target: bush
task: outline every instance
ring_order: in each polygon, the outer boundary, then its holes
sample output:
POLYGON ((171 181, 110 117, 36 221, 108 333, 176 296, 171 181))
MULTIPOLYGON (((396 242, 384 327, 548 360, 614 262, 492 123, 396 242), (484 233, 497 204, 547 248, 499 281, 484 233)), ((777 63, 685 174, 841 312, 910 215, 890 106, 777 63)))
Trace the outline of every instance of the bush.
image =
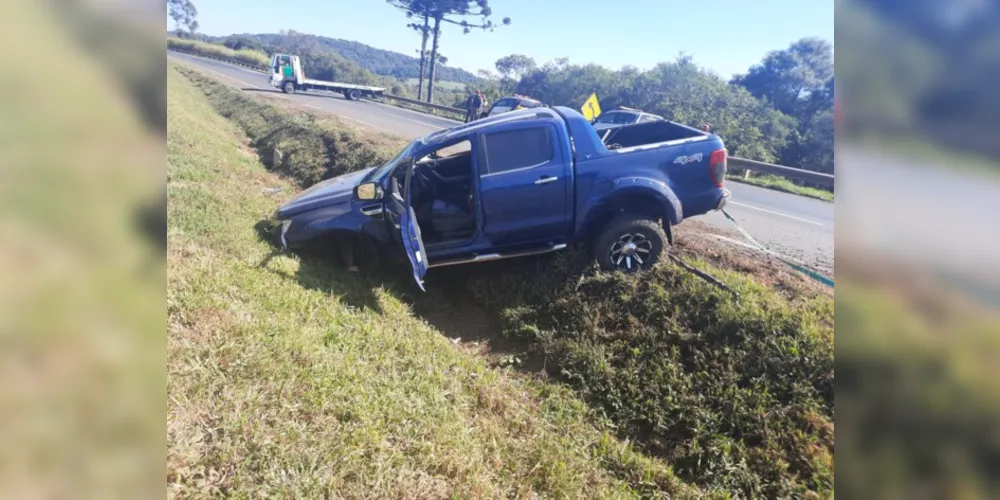
POLYGON ((226 46, 190 40, 168 37, 167 42, 168 49, 173 49, 185 51, 201 55, 216 57, 235 60, 250 65, 261 67, 267 67, 270 63, 270 57, 266 54, 257 50, 246 49, 234 50, 226 46))
POLYGON ((833 303, 829 298, 790 303, 774 292, 738 274, 717 271, 743 295, 738 305, 728 294, 669 264, 640 275, 589 273, 589 258, 583 251, 538 260, 535 266, 498 265, 465 279, 464 289, 496 316, 505 336, 528 341, 544 359, 549 372, 571 384, 587 401, 604 412, 623 435, 643 444, 648 451, 667 460, 682 479, 705 487, 736 491, 748 498, 772 498, 833 493, 833 430, 834 392, 833 303))
POLYGON ((324 120, 308 114, 294 114, 253 98, 191 70, 180 66, 180 71, 202 90, 219 113, 239 125, 251 139, 251 145, 261 156, 268 168, 293 178, 305 188, 320 181, 364 168, 386 163, 405 143, 401 139, 381 135, 361 135, 333 120, 324 120))

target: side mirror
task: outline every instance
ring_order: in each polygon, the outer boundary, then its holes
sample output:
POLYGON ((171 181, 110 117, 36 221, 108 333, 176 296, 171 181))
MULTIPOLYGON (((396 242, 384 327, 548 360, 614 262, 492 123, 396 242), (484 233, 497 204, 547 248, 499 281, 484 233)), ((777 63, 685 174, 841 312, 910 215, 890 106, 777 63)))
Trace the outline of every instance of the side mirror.
POLYGON ((382 199, 383 195, 381 186, 377 183, 373 182, 361 184, 354 188, 354 195, 356 199, 363 201, 376 201, 382 199))

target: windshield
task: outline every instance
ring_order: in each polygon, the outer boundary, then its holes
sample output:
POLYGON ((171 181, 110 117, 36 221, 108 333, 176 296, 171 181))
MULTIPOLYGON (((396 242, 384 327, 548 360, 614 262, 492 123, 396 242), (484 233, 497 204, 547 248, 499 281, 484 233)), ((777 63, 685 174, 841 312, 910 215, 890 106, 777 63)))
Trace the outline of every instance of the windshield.
POLYGON ((361 181, 362 183, 373 182, 381 183, 386 177, 399 163, 403 159, 411 154, 422 143, 419 139, 412 142, 393 158, 381 166, 371 172, 361 181))
POLYGON ((618 112, 616 111, 603 114, 597 119, 595 123, 608 124, 630 124, 635 122, 637 118, 637 114, 626 112, 618 112))

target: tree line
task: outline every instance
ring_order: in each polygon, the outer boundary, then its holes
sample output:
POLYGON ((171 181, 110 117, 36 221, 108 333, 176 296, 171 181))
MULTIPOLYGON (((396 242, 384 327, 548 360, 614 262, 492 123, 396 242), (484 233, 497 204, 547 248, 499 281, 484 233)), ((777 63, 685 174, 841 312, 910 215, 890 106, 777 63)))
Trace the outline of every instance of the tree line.
MULTIPOLYGON (((376 75, 390 76, 403 80, 419 78, 419 58, 373 47, 359 42, 321 36, 315 36, 316 43, 323 48, 336 52, 343 58, 376 75)), ((236 34, 213 40, 236 50, 247 49, 267 52, 269 48, 283 45, 288 32, 283 33, 236 34)), ((437 76, 440 81, 467 83, 474 83, 480 81, 477 76, 463 69, 445 66, 447 59, 443 54, 439 54, 438 61, 437 76)), ((414 54, 419 52, 415 49, 414 54)))
POLYGON ((621 106, 636 108, 660 115, 667 119, 700 128, 706 125, 725 140, 732 155, 827 173, 834 172, 833 96, 834 92, 832 44, 817 38, 807 38, 795 42, 785 49, 772 51, 746 72, 727 81, 710 71, 698 66, 690 56, 681 55, 675 61, 660 63, 648 71, 629 66, 614 70, 593 64, 576 65, 563 58, 538 66, 530 56, 516 54, 497 59, 495 74, 483 73, 484 83, 479 86, 491 100, 514 93, 530 96, 550 105, 563 105, 578 109, 591 93, 596 93, 604 111, 621 106))

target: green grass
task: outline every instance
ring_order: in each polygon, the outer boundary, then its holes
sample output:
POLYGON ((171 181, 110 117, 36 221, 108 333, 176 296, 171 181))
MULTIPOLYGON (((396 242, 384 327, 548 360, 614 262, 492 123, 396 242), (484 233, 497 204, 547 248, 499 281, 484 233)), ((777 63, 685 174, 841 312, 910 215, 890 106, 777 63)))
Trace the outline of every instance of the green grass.
MULTIPOLYGON (((454 91, 461 90, 465 90, 465 83, 450 81, 438 81, 435 83, 435 87, 454 91)), ((405 80, 406 84, 416 88, 419 82, 418 78, 409 78, 405 80)), ((424 84, 426 87, 426 79, 424 84)))
POLYGON ((260 67, 267 67, 270 62, 270 57, 265 53, 248 49, 234 50, 222 45, 203 42, 192 40, 188 40, 172 37, 167 37, 167 47, 170 49, 182 50, 202 55, 235 60, 245 64, 260 67))
POLYGON ((856 271, 845 268, 848 280, 840 279, 843 288, 837 304, 837 325, 850 335, 841 335, 837 345, 837 372, 845 384, 837 389, 839 407, 837 443, 844 459, 837 478, 843 496, 847 498, 914 498, 931 491, 943 498, 997 498, 1000 493, 1000 475, 994 458, 1000 451, 1000 441, 983 437, 995 435, 1000 411, 1000 318, 995 311, 983 311, 979 304, 971 306, 959 296, 948 296, 947 288, 923 279, 919 271, 868 261, 856 271))
POLYGON ((827 190, 802 186, 796 184, 788 179, 777 176, 762 174, 752 174, 750 178, 746 179, 739 175, 727 175, 727 180, 735 182, 739 182, 765 188, 799 195, 827 201, 834 201, 834 193, 827 190))
POLYGON ((282 186, 285 197, 297 187, 263 168, 240 127, 217 114, 208 98, 171 66, 168 77, 169 113, 168 144, 169 246, 168 257, 168 438, 167 479, 170 496, 397 498, 529 498, 533 494, 561 498, 627 498, 667 493, 676 497, 699 497, 701 493, 676 478, 664 461, 647 457, 611 435, 602 421, 564 387, 535 381, 492 367, 457 346, 415 314, 406 298, 413 288, 345 273, 321 259, 304 259, 275 253, 269 244, 260 240, 253 225, 273 211, 279 200, 264 189, 282 186))
POLYGON ((450 271, 428 278, 428 286, 451 284, 462 294, 471 296, 493 314, 507 337, 530 343, 532 353, 544 357, 547 368, 616 425, 620 434, 641 444, 648 453, 667 459, 681 479, 704 487, 739 493, 743 498, 793 498, 833 494, 833 418, 834 402, 833 299, 827 296, 790 301, 742 274, 719 269, 693 258, 690 262, 716 276, 742 294, 738 304, 728 294, 671 264, 634 276, 596 272, 590 259, 584 252, 569 252, 535 260, 534 264, 485 266, 477 272, 450 271))

